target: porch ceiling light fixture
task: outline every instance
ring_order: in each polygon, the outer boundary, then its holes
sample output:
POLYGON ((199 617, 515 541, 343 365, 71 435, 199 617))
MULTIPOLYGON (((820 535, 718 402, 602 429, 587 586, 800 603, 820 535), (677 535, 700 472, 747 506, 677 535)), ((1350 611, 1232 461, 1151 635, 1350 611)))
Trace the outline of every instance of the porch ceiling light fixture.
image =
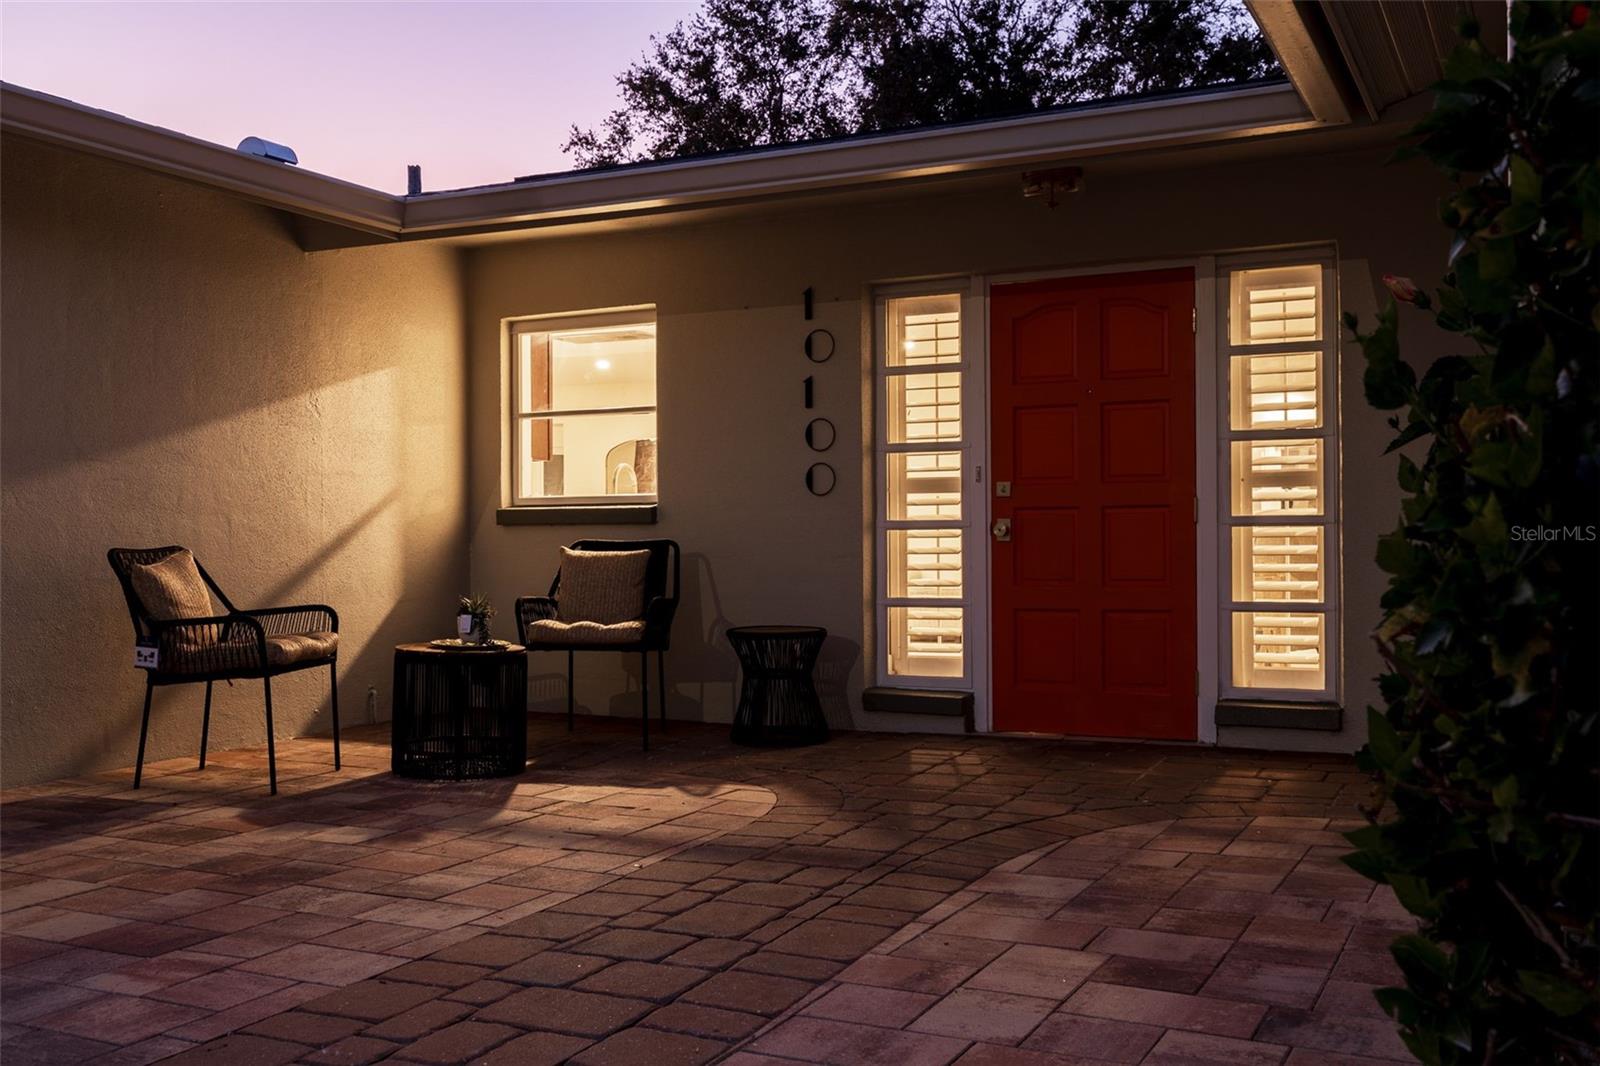
POLYGON ((1021 176, 1024 198, 1044 199, 1049 208, 1057 207, 1061 195, 1082 191, 1083 183, 1083 169, 1075 166, 1023 172, 1021 176))

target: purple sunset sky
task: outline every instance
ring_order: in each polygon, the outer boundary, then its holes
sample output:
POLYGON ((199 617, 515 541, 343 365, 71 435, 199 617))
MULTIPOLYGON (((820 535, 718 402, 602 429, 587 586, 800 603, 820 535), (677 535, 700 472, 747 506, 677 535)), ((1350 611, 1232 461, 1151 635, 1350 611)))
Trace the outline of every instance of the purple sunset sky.
POLYGON ((305 168, 390 192, 404 192, 406 164, 421 163, 425 189, 434 190, 489 183, 572 166, 560 150, 569 124, 596 125, 618 101, 614 77, 645 49, 650 35, 664 33, 698 6, 695 2, 405 3, 31 3, 8 0, 0 6, 0 79, 231 147, 249 134, 291 145, 305 168))

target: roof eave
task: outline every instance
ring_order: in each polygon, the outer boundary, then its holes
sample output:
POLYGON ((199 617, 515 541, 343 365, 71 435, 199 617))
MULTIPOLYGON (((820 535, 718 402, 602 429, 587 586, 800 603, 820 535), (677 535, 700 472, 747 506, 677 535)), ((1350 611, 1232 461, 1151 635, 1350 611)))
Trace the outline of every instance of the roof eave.
POLYGON ((1329 31, 1318 5, 1304 0, 1246 0, 1247 6, 1292 84, 1312 114, 1321 121, 1332 124, 1343 124, 1352 121, 1356 103, 1356 87, 1350 82, 1338 45, 1329 31))
POLYGON ((853 140, 766 150, 741 156, 664 162, 646 167, 551 176, 534 181, 410 197, 405 201, 403 235, 411 239, 567 224, 785 197, 830 189, 909 181, 1008 167, 1023 167, 1091 155, 1213 142, 1326 126, 1308 111, 1291 84, 1275 84, 949 127, 926 129, 853 140))
POLYGON ((1129 101, 989 121, 758 150, 730 156, 672 161, 615 170, 550 175, 529 181, 401 198, 19 87, 0 84, 0 129, 216 187, 327 225, 302 240, 304 247, 322 249, 401 239, 425 239, 588 223, 693 209, 710 209, 823 192, 898 185, 955 175, 1064 162, 1077 158, 1232 141, 1333 125, 1311 114, 1292 85, 1278 83, 1129 101))
POLYGON ((403 217, 402 198, 242 152, 43 93, 0 82, 0 130, 230 191, 260 203, 390 239, 399 237, 403 217))

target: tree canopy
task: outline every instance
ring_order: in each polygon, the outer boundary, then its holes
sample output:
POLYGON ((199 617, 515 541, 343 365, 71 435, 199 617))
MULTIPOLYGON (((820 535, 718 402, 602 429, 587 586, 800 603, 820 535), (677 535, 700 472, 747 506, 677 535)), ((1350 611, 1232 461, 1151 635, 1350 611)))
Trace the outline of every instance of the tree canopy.
POLYGON ((702 9, 652 41, 646 53, 617 77, 623 103, 594 128, 573 127, 564 149, 579 167, 597 167, 913 126, 1011 115, 1105 97, 1245 81, 1278 73, 1276 62, 1240 0, 707 0, 702 9))

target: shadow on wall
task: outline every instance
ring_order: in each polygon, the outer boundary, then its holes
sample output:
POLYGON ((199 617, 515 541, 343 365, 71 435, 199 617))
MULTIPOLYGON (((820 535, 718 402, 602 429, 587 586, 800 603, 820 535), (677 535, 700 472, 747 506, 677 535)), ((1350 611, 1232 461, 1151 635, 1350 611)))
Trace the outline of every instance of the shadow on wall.
MULTIPOLYGON (((390 644, 448 625, 449 595, 459 591, 466 571, 462 312, 457 252, 429 246, 306 254, 286 238, 270 211, 226 195, 7 136, 1 205, 7 252, 0 264, 4 358, 0 363, 4 614, 3 736, 6 784, 23 783, 133 762, 144 681, 133 668, 126 610, 103 553, 111 546, 183 543, 197 553, 240 606, 326 601, 341 615, 340 696, 347 721, 364 720, 369 685, 387 697, 390 644)), ((197 744, 202 696, 192 685, 159 692, 152 707, 149 759, 189 753, 197 744)), ((260 683, 217 686, 211 737, 214 748, 262 741, 260 683)), ((329 724, 325 684, 286 679, 273 702, 284 734, 329 724)))
POLYGON ((854 716, 848 697, 849 681, 862 655, 862 646, 857 642, 830 634, 822 648, 815 672, 815 681, 824 714, 830 728, 834 730, 850 730, 855 728, 854 716))

